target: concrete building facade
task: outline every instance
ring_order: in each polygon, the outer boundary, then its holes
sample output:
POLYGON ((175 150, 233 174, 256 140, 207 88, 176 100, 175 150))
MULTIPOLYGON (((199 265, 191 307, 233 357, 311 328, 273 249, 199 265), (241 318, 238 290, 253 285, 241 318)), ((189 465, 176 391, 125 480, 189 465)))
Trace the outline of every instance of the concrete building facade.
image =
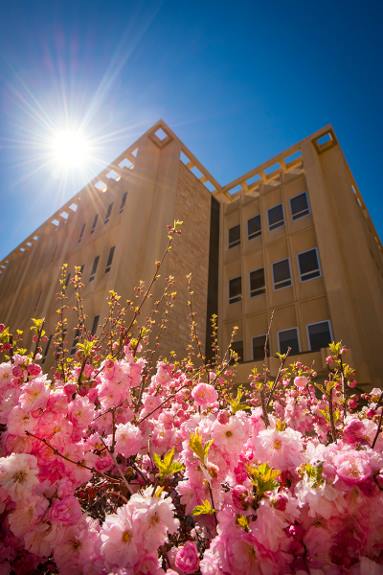
MULTIPOLYGON (((360 383, 383 385, 383 248, 332 128, 327 126, 284 152, 225 186, 221 186, 164 122, 160 121, 126 150, 107 168, 64 205, 0 263, 0 320, 14 327, 26 328, 31 317, 46 317, 48 332, 54 330, 57 283, 62 263, 83 266, 85 310, 92 330, 96 331, 107 311, 105 299, 108 290, 113 289, 127 299, 140 280, 148 281, 166 244, 166 226, 176 219, 184 220, 182 232, 161 274, 163 279, 170 274, 176 277, 178 297, 161 341, 161 352, 174 350, 182 357, 188 340, 186 274, 193 273, 194 305, 198 320, 200 339, 209 354, 209 316, 218 312, 220 345, 224 347, 229 343, 232 327, 239 326, 234 345, 242 359, 238 369, 238 381, 246 381, 251 368, 263 363, 265 336, 272 317, 269 341, 269 367, 276 370, 275 353, 291 347, 291 359, 314 365, 319 372, 325 368, 326 346, 331 339, 341 340, 352 350, 350 360, 357 370, 360 383)), ((156 285, 156 296, 160 296, 164 279, 156 285)))

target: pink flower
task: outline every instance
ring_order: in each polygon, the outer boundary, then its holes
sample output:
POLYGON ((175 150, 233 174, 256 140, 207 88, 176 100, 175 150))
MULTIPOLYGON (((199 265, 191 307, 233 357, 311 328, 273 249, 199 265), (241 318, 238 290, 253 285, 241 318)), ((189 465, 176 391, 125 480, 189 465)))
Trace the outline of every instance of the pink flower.
POLYGON ((303 445, 301 433, 289 428, 283 431, 269 428, 261 431, 254 441, 254 450, 255 458, 261 462, 266 462, 272 467, 284 471, 290 469, 295 470, 304 461, 303 454, 303 445))
POLYGON ((25 454, 12 454, 7 457, 0 458, 0 487, 4 489, 7 494, 15 501, 22 499, 29 499, 33 488, 37 483, 37 460, 33 455, 25 454))
POLYGON ((197 405, 201 407, 207 407, 213 404, 217 401, 218 397, 217 391, 212 385, 203 383, 199 383, 193 388, 192 392, 192 396, 197 405))
POLYGON ((72 525, 78 522, 82 516, 81 507, 76 497, 70 495, 60 499, 55 500, 53 504, 50 509, 50 516, 52 520, 60 522, 66 525, 72 525))
POLYGON ((305 388, 309 382, 309 380, 307 377, 303 376, 298 376, 294 378, 294 383, 297 388, 301 390, 305 389, 305 388))
POLYGON ((350 449, 335 454, 333 460, 338 477, 344 481, 347 485, 357 485, 367 481, 372 476, 372 469, 368 455, 364 452, 350 449))
POLYGON ((125 457, 129 457, 136 454, 144 444, 144 438, 140 429, 134 425, 130 423, 126 423, 124 424, 118 424, 116 427, 116 431, 115 435, 116 439, 116 451, 125 457))
POLYGON ((199 568, 199 560, 198 551, 195 543, 191 541, 187 541, 182 547, 178 549, 175 560, 175 567, 183 573, 186 574, 191 574, 196 572, 199 568))

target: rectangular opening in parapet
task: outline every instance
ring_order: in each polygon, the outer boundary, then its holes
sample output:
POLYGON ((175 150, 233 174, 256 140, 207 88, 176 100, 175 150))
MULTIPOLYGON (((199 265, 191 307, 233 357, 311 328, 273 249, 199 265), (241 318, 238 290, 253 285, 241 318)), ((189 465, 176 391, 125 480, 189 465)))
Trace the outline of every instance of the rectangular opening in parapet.
POLYGON ((154 134, 161 142, 165 141, 168 137, 168 135, 162 128, 158 128, 154 133, 154 134))
POLYGON ((195 166, 193 167, 192 167, 190 171, 198 178, 196 179, 200 179, 204 176, 203 175, 199 169, 195 166))
POLYGON ((328 132, 317 138, 316 142, 319 147, 321 147, 328 144, 332 142, 333 139, 331 134, 332 133, 328 132))
POLYGON ((60 214, 61 217, 65 220, 67 220, 69 216, 69 215, 66 211, 62 211, 60 214))
POLYGON ((107 178, 110 179, 117 181, 118 181, 122 178, 121 177, 116 171, 112 170, 110 170, 106 175, 107 178))
POLYGON ((214 192, 216 188, 215 188, 214 184, 212 184, 208 179, 205 183, 204 181, 204 185, 209 191, 210 192, 214 192))
POLYGON ((71 211, 76 212, 78 208, 77 204, 76 203, 72 203, 71 205, 70 203, 69 209, 71 209, 71 211))
POLYGON ((229 194, 231 195, 235 195, 241 191, 241 185, 238 185, 234 187, 233 188, 228 190, 229 194))
POLYGON ((55 219, 54 218, 51 222, 54 226, 58 227, 60 223, 59 220, 55 219))
POLYGON ((281 167, 279 163, 277 162, 272 165, 267 167, 264 169, 264 173, 268 176, 269 176, 280 170, 281 167))
POLYGON ((124 158, 119 164, 119 167, 122 168, 133 169, 134 165, 128 158, 124 158))
POLYGON ((95 187, 103 193, 107 191, 107 187, 106 183, 101 180, 99 180, 95 185, 95 187))
POLYGON ((130 153, 131 155, 136 158, 138 153, 138 147, 137 147, 132 151, 130 153))
POLYGON ((183 164, 187 165, 191 161, 189 157, 182 151, 180 153, 180 159, 183 164))
POLYGON ((302 158, 302 152, 301 150, 297 150, 297 151, 286 157, 284 159, 285 164, 288 166, 296 162, 302 158))

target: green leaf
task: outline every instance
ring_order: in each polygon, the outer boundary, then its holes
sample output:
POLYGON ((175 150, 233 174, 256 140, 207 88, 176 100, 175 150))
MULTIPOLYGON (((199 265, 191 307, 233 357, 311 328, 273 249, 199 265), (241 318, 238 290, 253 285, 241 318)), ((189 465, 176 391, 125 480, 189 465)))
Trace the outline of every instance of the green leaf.
POLYGON ((324 483, 323 472, 323 463, 319 463, 318 465, 314 465, 308 464, 303 465, 302 468, 304 474, 314 488, 318 487, 324 483))
POLYGON ((191 449, 203 464, 204 464, 207 458, 209 450, 214 440, 210 440, 205 444, 202 443, 202 435, 197 431, 191 434, 189 440, 189 445, 191 449))
POLYGON ((173 448, 167 452, 162 459, 157 453, 154 453, 153 458, 155 464, 159 472, 160 478, 170 477, 177 473, 183 471, 184 467, 182 463, 178 461, 174 461, 175 448, 173 448))
POLYGON ((202 504, 195 507, 192 512, 192 515, 196 516, 203 515, 211 515, 215 513, 215 509, 213 508, 211 503, 210 501, 206 499, 207 500, 203 500, 202 504))
POLYGON ((280 470, 274 469, 270 467, 267 463, 263 463, 257 466, 253 465, 247 465, 247 471, 250 479, 255 489, 257 497, 260 498, 264 495, 265 492, 275 490, 279 485, 278 481, 275 480, 280 474, 280 470))
POLYGON ((229 400, 229 402, 231 409, 232 413, 234 414, 238 411, 242 411, 251 410, 250 406, 246 405, 246 404, 241 402, 241 400, 243 396, 243 392, 240 386, 237 390, 237 392, 236 397, 229 400))

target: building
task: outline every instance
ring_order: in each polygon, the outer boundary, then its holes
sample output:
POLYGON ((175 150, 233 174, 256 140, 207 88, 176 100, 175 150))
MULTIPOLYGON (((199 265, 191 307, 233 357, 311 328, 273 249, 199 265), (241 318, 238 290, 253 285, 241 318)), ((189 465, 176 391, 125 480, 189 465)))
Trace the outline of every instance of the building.
MULTIPOLYGON (((208 353, 210 348, 209 317, 218 312, 220 344, 224 347, 228 344, 233 326, 239 327, 234 345, 243 359, 238 370, 239 381, 246 381, 250 368, 263 362, 265 337, 273 313, 269 342, 269 363, 272 370, 276 369, 275 353, 291 347, 291 359, 313 364, 319 372, 325 368, 326 346, 331 339, 341 340, 352 349, 350 360, 357 369, 360 383, 383 385, 383 248, 332 128, 328 126, 225 186, 221 186, 164 122, 160 120, 83 189, 64 205, 0 263, 0 319, 14 327, 26 328, 30 317, 46 317, 48 330, 52 331, 55 319, 57 281, 62 263, 83 266, 85 308, 93 333, 106 312, 105 295, 112 288, 127 298, 140 279, 148 281, 166 243, 166 225, 177 219, 184 220, 183 230, 162 273, 176 276, 179 295, 161 343, 162 351, 174 350, 182 356, 188 340, 186 274, 193 272, 194 305, 199 321, 200 338, 208 353)), ((162 292, 159 281, 157 295, 162 292)))

